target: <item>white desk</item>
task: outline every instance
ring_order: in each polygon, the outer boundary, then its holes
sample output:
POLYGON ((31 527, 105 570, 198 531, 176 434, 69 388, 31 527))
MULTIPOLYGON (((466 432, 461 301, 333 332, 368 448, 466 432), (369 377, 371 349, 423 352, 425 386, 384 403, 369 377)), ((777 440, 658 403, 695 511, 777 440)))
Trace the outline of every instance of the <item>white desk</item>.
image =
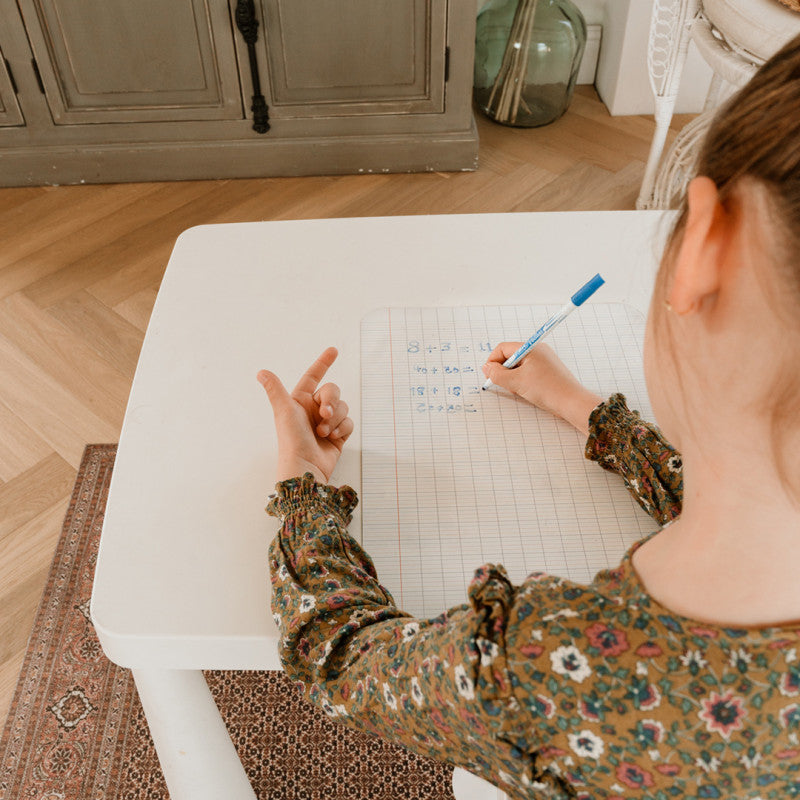
MULTIPOLYGON (((360 419, 359 326, 362 315, 381 306, 438 306, 562 302, 596 270, 606 278, 602 302, 626 301, 646 311, 660 242, 667 227, 661 212, 574 212, 562 213, 405 217, 236 224, 198 227, 181 234, 172 253, 148 328, 128 404, 110 490, 92 598, 92 618, 107 657, 132 670, 173 799, 255 798, 202 676, 201 669, 280 669, 276 648, 276 629, 270 615, 267 549, 277 525, 263 510, 274 473, 276 449, 271 410, 255 375, 259 368, 271 368, 290 386, 326 345, 337 345, 341 354, 329 377, 341 385, 354 421, 360 419)), ((361 488, 359 438, 357 428, 331 481, 361 488)), ((479 797, 480 788, 456 770, 457 797, 479 797)), ((360 536, 360 517, 357 513, 350 530, 360 536)))

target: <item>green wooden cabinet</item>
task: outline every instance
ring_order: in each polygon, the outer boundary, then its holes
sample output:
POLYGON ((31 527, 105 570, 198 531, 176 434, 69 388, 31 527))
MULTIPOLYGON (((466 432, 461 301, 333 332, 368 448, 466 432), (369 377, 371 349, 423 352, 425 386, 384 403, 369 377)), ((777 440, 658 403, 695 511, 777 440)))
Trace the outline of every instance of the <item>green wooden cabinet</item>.
POLYGON ((0 185, 268 176, 383 171, 461 170, 476 167, 477 139, 471 108, 474 7, 463 0, 254 0, 258 34, 251 53, 235 21, 237 0, 0 0, 0 46, 5 58, 0 64, 0 185), (269 131, 256 133, 252 120, 253 68, 268 107, 269 131))

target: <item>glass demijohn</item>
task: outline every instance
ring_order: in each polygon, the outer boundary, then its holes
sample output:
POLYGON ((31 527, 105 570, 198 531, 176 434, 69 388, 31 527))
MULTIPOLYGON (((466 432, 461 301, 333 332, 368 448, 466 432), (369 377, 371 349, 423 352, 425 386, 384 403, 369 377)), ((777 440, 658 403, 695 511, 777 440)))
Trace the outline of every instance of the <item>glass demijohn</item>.
POLYGON ((586 42, 586 25, 582 14, 571 0, 490 0, 478 16, 477 23, 474 81, 474 97, 481 110, 492 119, 503 124, 522 127, 534 127, 548 124, 559 118, 570 104, 586 42))

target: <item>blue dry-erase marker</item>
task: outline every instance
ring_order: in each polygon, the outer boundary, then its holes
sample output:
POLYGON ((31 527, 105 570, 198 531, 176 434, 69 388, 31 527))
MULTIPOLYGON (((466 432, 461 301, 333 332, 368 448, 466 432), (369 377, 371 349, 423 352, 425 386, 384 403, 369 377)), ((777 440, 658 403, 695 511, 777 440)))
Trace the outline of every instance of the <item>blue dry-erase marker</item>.
MULTIPOLYGON (((583 304, 605 281, 598 273, 578 290, 564 306, 550 318, 515 352, 502 364, 505 368, 515 367, 537 342, 543 338, 560 323, 574 310, 583 304)), ((481 389, 486 390, 493 385, 491 379, 487 380, 481 389)))

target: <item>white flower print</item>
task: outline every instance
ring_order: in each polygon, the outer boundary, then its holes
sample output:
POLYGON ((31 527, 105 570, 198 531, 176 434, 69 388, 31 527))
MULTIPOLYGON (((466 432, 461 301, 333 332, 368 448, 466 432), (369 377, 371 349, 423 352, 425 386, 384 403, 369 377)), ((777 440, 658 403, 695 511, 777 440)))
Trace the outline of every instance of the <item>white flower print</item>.
POLYGON ((647 676, 648 672, 648 666, 645 662, 637 662, 636 669, 636 674, 642 676, 647 676))
POLYGON ((698 757, 695 761, 695 765, 707 773, 716 772, 721 764, 720 760, 715 757, 711 757, 708 761, 701 757, 698 757))
POLYGON ((761 759, 761 753, 757 753, 751 758, 744 754, 739 758, 740 762, 744 767, 748 769, 752 769, 757 766, 761 759))
POLYGON ((415 703, 420 707, 421 707, 424 701, 424 696, 420 686, 419 681, 417 677, 412 677, 411 682, 411 696, 415 703))
POLYGON ((701 651, 691 651, 689 650, 679 657, 681 662, 684 666, 691 667, 692 664, 695 664, 697 668, 702 669, 706 667, 708 663, 703 657, 701 651))
POLYGON ((656 761, 660 760, 661 756, 660 752, 655 749, 651 749, 647 751, 649 756, 652 761, 656 761))
POLYGON ((797 659, 796 648, 790 648, 785 653, 785 660, 787 664, 793 663, 797 659))
POLYGON ((540 629, 533 629, 530 634, 531 639, 538 641, 543 641, 543 631, 540 629))
POLYGON ((481 638, 477 638, 476 643, 479 649, 481 656, 481 666, 487 666, 493 663, 499 652, 497 644, 489 640, 481 638))
POLYGON ((313 595, 305 594, 301 596, 299 607, 299 613, 305 613, 315 608, 316 604, 316 599, 313 595))
POLYGON ((575 617, 579 616, 578 612, 569 608, 565 608, 551 614, 546 615, 541 619, 546 622, 552 621, 558 618, 564 617, 568 618, 575 617))
POLYGON ((468 700, 474 699, 474 685, 472 680, 467 674, 463 665, 457 665, 455 668, 455 675, 458 692, 461 696, 468 700))
POLYGON ((604 741, 590 730, 583 730, 575 734, 568 734, 568 741, 571 748, 579 757, 586 758, 599 759, 605 750, 604 741))
POLYGON ((282 563, 279 568, 277 572, 278 577, 281 582, 285 582, 289 577, 289 572, 287 567, 285 563, 282 563))
POLYGON ((371 612, 369 610, 362 608, 355 608, 350 615, 348 621, 354 623, 360 622, 363 619, 369 618, 371 612))
POLYGON ((739 648, 730 652, 729 663, 731 667, 739 669, 741 664, 748 664, 751 662, 752 658, 751 654, 747 652, 744 648, 739 648))
POLYGON ((282 617, 278 614, 273 612, 272 617, 272 618, 277 628, 280 630, 282 625, 282 617))
POLYGON ((322 666, 326 661, 331 651, 333 646, 332 642, 329 639, 325 644, 323 652, 319 659, 315 660, 314 664, 318 666, 322 666))
POLYGON ((393 710, 397 710, 397 700, 392 693, 390 688, 388 684, 384 683, 383 686, 383 698, 385 703, 393 710))
POLYGON ((669 458, 667 462, 667 466, 670 471, 674 473, 682 471, 682 461, 681 457, 677 455, 674 455, 669 458))
POLYGON ((346 714, 346 710, 344 706, 340 705, 334 706, 327 697, 321 700, 320 705, 323 710, 329 717, 334 718, 338 716, 343 712, 346 714))
POLYGON ((402 636, 404 641, 408 641, 414 637, 419 631, 419 621, 408 622, 403 628, 402 631, 402 636))
POLYGON ((580 683, 593 673, 586 658, 576 646, 562 646, 550 653, 551 664, 553 671, 558 674, 568 676, 573 680, 580 683))

